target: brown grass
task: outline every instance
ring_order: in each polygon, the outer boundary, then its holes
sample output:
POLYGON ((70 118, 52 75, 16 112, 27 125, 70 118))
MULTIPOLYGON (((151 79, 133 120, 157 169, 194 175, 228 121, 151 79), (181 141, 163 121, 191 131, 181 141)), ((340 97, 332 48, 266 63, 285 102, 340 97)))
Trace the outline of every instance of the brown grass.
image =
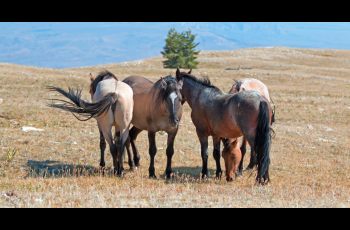
MULTIPOLYGON (((4 100, 0 105, 0 207, 350 207, 350 142, 349 138, 350 98, 350 51, 337 50, 294 49, 286 48, 263 48, 221 52, 204 52, 199 56, 200 68, 193 71, 196 76, 209 76, 214 84, 227 92, 235 78, 254 77, 266 83, 277 106, 276 123, 274 127, 277 136, 273 139, 271 154, 271 185, 264 187, 254 186, 254 175, 246 174, 232 183, 228 183, 223 179, 219 181, 212 178, 203 182, 199 176, 201 168, 200 147, 189 115, 190 110, 187 104, 176 141, 173 165, 177 177, 172 181, 164 180, 166 135, 157 134, 158 151, 155 164, 158 180, 148 179, 148 144, 145 131, 140 135, 137 141, 141 154, 141 168, 135 172, 128 172, 123 179, 112 177, 108 169, 104 176, 98 171, 99 153, 99 145, 98 132, 95 121, 79 122, 72 115, 46 107, 47 99, 53 95, 44 89, 48 85, 80 87, 84 89, 84 97, 88 99, 89 72, 95 74, 103 69, 108 69, 122 79, 129 75, 142 75, 155 80, 176 71, 162 68, 160 57, 138 62, 83 68, 57 70, 27 67, 0 63, 0 97, 4 100), (21 126, 31 126, 44 129, 44 132, 21 132, 21 126)), ((213 176, 215 167, 210 145, 209 167, 213 176)), ((107 150, 107 165, 111 168, 111 158, 107 150)))

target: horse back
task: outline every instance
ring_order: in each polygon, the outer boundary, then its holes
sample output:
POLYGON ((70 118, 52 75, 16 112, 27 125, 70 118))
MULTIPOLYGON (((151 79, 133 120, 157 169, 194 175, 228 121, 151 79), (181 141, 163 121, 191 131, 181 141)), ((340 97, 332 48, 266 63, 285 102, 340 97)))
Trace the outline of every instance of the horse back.
POLYGON ((122 81, 127 84, 133 89, 135 95, 136 94, 143 92, 148 91, 152 88, 154 83, 150 80, 144 77, 138 76, 129 76, 122 81))
POLYGON ((254 90, 258 92, 263 96, 267 98, 269 102, 271 101, 270 99, 269 92, 267 87, 264 83, 257 79, 253 78, 246 78, 235 82, 232 87, 229 93, 235 93, 243 91, 254 90))

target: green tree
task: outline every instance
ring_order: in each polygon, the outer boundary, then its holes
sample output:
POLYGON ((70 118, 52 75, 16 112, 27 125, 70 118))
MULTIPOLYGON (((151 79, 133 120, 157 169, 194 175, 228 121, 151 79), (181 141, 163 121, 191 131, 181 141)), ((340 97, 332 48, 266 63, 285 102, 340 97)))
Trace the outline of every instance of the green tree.
POLYGON ((195 42, 196 35, 192 34, 190 30, 180 33, 179 33, 173 28, 169 30, 166 40, 166 43, 164 49, 161 53, 166 60, 162 62, 165 68, 178 68, 176 67, 182 68, 193 69, 197 67, 198 63, 196 60, 199 53, 200 52, 194 49, 200 44, 195 42))

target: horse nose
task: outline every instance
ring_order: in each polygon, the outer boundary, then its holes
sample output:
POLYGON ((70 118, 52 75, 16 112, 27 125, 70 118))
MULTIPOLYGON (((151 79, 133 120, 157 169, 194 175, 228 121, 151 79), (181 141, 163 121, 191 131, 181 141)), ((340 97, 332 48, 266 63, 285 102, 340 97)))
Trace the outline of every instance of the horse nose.
POLYGON ((178 126, 180 120, 178 119, 180 118, 175 117, 174 116, 172 120, 174 125, 177 126, 178 126))

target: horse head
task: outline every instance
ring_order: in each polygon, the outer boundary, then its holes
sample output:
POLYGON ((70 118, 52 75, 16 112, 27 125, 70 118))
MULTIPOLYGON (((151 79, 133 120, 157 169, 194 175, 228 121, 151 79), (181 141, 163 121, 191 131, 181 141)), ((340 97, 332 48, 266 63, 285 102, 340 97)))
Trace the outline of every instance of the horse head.
POLYGON ((174 77, 170 76, 165 76, 167 77, 163 77, 155 84, 159 86, 160 92, 160 97, 162 101, 166 105, 166 109, 169 113, 169 119, 172 125, 177 127, 180 121, 180 119, 182 115, 182 97, 181 92, 182 86, 174 77))

